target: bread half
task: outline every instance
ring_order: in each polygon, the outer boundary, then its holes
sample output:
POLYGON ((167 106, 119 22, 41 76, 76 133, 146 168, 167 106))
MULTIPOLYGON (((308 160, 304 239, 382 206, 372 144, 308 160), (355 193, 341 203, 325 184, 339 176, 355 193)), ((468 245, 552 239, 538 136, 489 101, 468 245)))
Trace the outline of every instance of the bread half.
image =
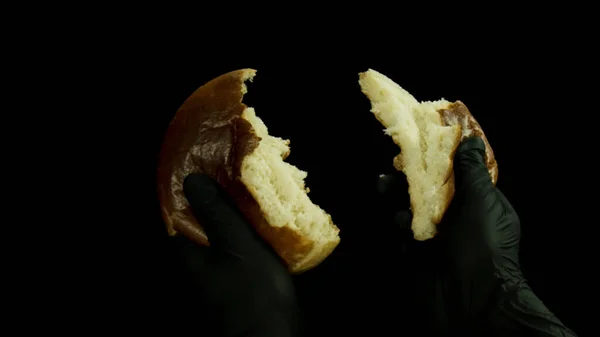
POLYGON ((332 221, 331 216, 310 200, 304 180, 308 174, 283 160, 290 154, 289 141, 269 135, 267 127, 252 109, 241 102, 247 89, 244 82, 251 80, 257 71, 250 69, 244 69, 225 74, 212 80, 195 91, 183 104, 177 112, 167 131, 159 159, 158 180, 158 191, 162 214, 170 236, 180 232, 200 244, 209 245, 209 239, 193 215, 183 192, 183 180, 191 173, 203 173, 215 179, 231 196, 248 221, 282 258, 292 273, 299 273, 315 267, 331 253, 340 241, 339 230, 332 221))
POLYGON ((359 84, 363 93, 370 99, 373 113, 386 129, 385 131, 401 149, 401 153, 395 157, 393 162, 396 169, 405 173, 408 181, 413 218, 411 226, 415 239, 422 241, 432 238, 437 234, 437 228, 453 197, 455 189, 454 184, 453 161, 455 151, 462 139, 472 136, 481 136, 486 144, 486 163, 494 185, 498 176, 498 167, 492 150, 481 128, 464 104, 459 101, 453 103, 443 100, 419 102, 410 94, 386 76, 370 68, 367 72, 359 73, 359 84))

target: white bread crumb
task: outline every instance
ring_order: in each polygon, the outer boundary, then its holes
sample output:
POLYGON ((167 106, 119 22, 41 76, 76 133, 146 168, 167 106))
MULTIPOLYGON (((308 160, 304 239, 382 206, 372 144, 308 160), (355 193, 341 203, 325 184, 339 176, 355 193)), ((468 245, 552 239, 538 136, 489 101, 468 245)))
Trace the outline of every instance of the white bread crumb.
POLYGON ((359 83, 364 94, 370 99, 372 107, 371 111, 386 129, 385 131, 401 149, 401 154, 394 158, 394 165, 397 170, 402 170, 407 177, 413 217, 412 228, 415 239, 424 240, 431 238, 436 234, 436 226, 446 209, 454 188, 449 183, 452 173, 452 160, 453 154, 460 141, 461 125, 444 126, 438 110, 446 107, 451 103, 443 99, 431 102, 419 102, 409 93, 383 74, 370 69, 360 74, 359 83))
POLYGON ((257 117, 253 108, 247 108, 241 116, 250 123, 261 140, 257 148, 243 160, 241 171, 241 180, 254 197, 260 206, 269 225, 275 227, 282 227, 287 226, 299 231, 305 238, 315 242, 315 248, 296 265, 294 269, 303 270, 303 264, 312 264, 314 259, 323 254, 322 250, 334 243, 339 241, 338 230, 332 223, 331 216, 318 206, 312 203, 307 194, 309 190, 305 185, 304 179, 307 177, 307 173, 284 161, 290 150, 288 141, 268 134, 268 129, 261 119, 257 117))

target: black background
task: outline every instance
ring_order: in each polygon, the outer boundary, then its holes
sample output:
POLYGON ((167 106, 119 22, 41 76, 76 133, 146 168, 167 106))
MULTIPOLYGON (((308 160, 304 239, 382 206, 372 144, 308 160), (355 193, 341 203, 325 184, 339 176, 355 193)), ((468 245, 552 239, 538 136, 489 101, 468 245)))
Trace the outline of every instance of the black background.
POLYGON ((534 291, 563 322, 578 333, 587 322, 589 288, 579 283, 592 277, 590 257, 583 252, 589 247, 578 243, 585 230, 593 227, 589 214, 593 192, 585 188, 588 181, 583 163, 590 160, 583 136, 569 131, 583 126, 571 102, 580 99, 572 77, 577 72, 572 63, 546 58, 540 63, 542 52, 521 46, 485 48, 454 45, 439 53, 424 52, 418 47, 406 52, 387 50, 358 56, 354 49, 303 47, 272 48, 260 54, 257 48, 221 53, 208 49, 178 51, 164 57, 153 56, 147 67, 141 70, 138 63, 131 87, 145 88, 134 97, 137 102, 127 114, 138 122, 135 142, 127 154, 140 185, 135 205, 141 207, 135 221, 136 249, 127 265, 126 295, 137 310, 159 318, 150 325, 163 321, 174 322, 181 307, 169 308, 171 297, 185 298, 185 293, 171 276, 170 255, 165 247, 166 235, 156 199, 155 170, 162 137, 177 108, 195 89, 213 78, 228 71, 247 67, 259 70, 244 100, 267 125, 271 134, 292 140, 289 162, 308 172, 307 184, 311 190, 311 199, 330 213, 341 231, 342 242, 329 258, 318 267, 295 279, 308 331, 321 333, 363 331, 390 331, 402 328, 407 317, 403 299, 411 289, 398 289, 405 270, 399 247, 380 247, 393 244, 397 231, 382 220, 374 187, 379 174, 393 172, 392 161, 398 150, 369 111, 371 106, 358 87, 358 72, 372 68, 388 76, 421 100, 462 100, 481 124, 495 152, 500 168, 498 186, 512 203, 522 221, 521 259, 524 271, 534 291))

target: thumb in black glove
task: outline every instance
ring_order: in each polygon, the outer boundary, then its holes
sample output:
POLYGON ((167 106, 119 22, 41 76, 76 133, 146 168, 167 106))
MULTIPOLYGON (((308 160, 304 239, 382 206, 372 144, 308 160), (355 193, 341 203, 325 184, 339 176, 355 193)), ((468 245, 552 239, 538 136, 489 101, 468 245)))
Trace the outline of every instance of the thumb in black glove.
MULTIPOLYGON (((297 307, 294 288, 288 270, 276 254, 255 232, 219 185, 207 176, 194 174, 187 177, 184 183, 184 192, 197 219, 203 226, 210 241, 210 248, 197 245, 179 234, 173 240, 184 270, 184 276, 188 289, 188 307, 180 309, 198 308, 198 320, 208 322, 208 327, 217 336, 295 336, 297 327, 297 307)), ((200 332, 208 328, 199 326, 195 328, 200 332)), ((190 328, 194 328, 195 322, 190 322, 190 328)))
POLYGON ((443 248, 442 252, 446 259, 446 284, 450 286, 446 297, 451 306, 456 307, 455 325, 463 330, 467 326, 476 326, 477 321, 488 321, 491 335, 524 336, 534 335, 553 336, 575 336, 543 303, 532 291, 522 273, 519 264, 520 221, 515 211, 504 195, 493 185, 485 164, 485 144, 478 136, 463 141, 457 150, 454 167, 456 183, 456 192, 450 207, 440 227, 439 239, 443 248))
POLYGON ((493 276, 500 281, 507 287, 511 287, 522 280, 518 260, 520 233, 520 221, 514 209, 502 193, 493 185, 485 163, 485 143, 478 137, 473 137, 462 142, 457 150, 454 160, 455 183, 456 189, 454 197, 442 223, 439 227, 439 238, 443 243, 444 249, 448 254, 448 264, 454 274, 482 279, 482 273, 487 273, 486 277, 493 276))
MULTIPOLYGON (((520 221, 515 211, 504 195, 493 185, 485 163, 485 144, 480 137, 472 137, 462 142, 458 148, 454 159, 455 195, 442 221, 438 226, 438 233, 429 246, 436 258, 427 260, 439 270, 429 293, 435 293, 437 298, 428 310, 439 332, 464 335, 477 334, 516 336, 524 335, 571 336, 576 335, 561 323, 534 294, 528 286, 519 266, 520 221)), ((406 210, 396 210, 394 214, 397 225, 407 228, 411 220, 406 210)))

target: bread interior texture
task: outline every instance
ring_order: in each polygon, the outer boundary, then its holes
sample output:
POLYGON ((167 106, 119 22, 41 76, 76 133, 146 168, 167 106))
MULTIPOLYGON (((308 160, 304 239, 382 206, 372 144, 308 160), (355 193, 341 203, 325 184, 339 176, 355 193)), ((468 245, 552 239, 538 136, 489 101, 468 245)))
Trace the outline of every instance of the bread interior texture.
POLYGON ((359 75, 359 83, 363 92, 371 102, 373 113, 385 128, 385 131, 401 149, 401 153, 393 159, 395 168, 404 172, 407 177, 413 217, 412 228, 414 236, 417 240, 425 240, 433 237, 436 232, 436 225, 441 219, 453 194, 452 160, 454 152, 460 140, 461 125, 444 126, 438 110, 445 108, 451 103, 445 100, 418 102, 413 96, 390 79, 382 74, 373 70, 369 70, 359 75))
MULTIPOLYGON (((256 114, 254 108, 246 108, 241 117, 250 123, 261 140, 257 148, 249 155, 245 157, 241 169, 241 180, 257 201, 264 213, 265 218, 272 227, 290 227, 315 244, 314 249, 303 259, 308 263, 314 263, 314 259, 334 243, 339 242, 338 229, 333 224, 331 216, 317 205, 313 204, 308 195, 309 189, 305 187, 304 179, 307 177, 307 173, 284 161, 290 151, 289 141, 269 135, 267 127, 256 114)), ((303 269, 301 261, 294 269, 303 269)))

